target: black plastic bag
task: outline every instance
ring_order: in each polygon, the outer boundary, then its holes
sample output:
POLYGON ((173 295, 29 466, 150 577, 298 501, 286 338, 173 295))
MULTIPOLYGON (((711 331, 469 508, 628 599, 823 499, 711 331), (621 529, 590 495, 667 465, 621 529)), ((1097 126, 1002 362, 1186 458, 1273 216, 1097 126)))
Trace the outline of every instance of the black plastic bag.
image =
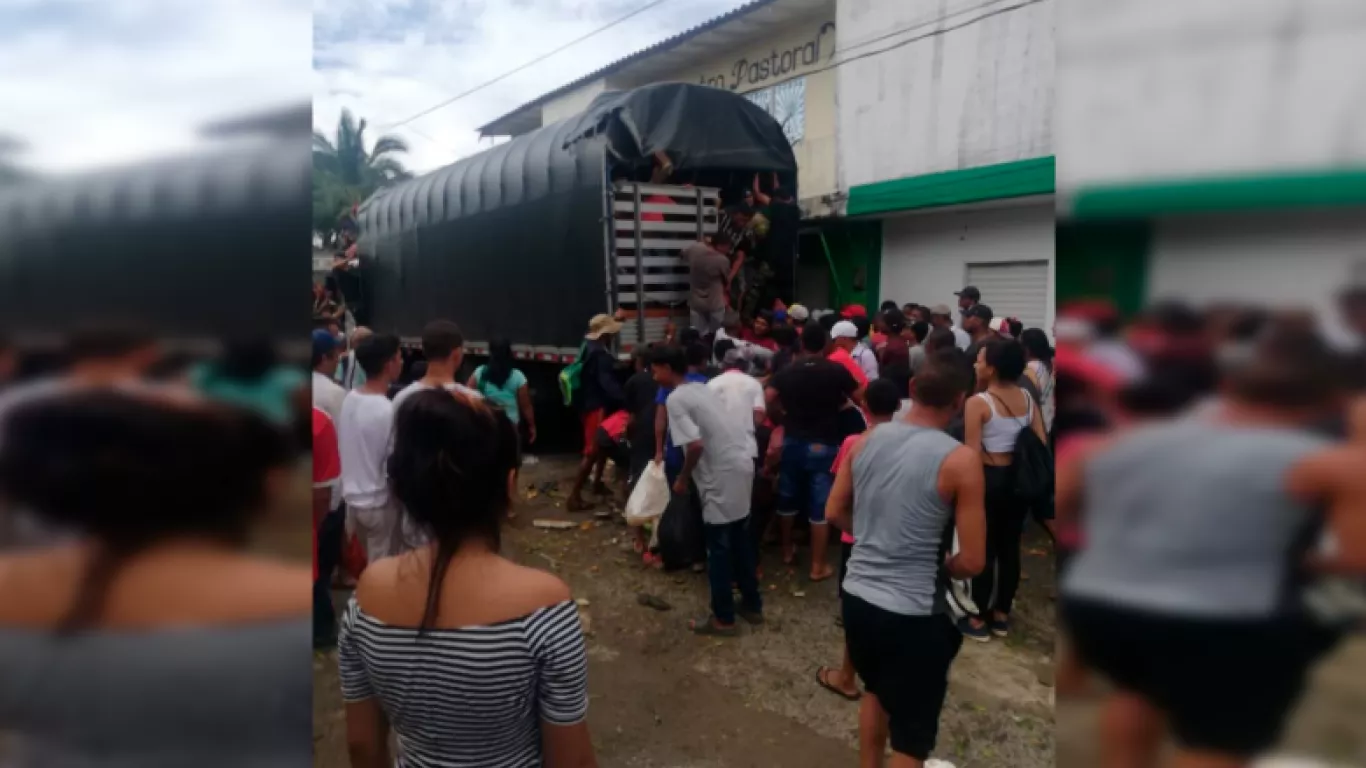
POLYGON ((666 570, 674 570, 705 561, 705 543, 700 498, 695 487, 690 487, 688 494, 673 494, 669 503, 659 522, 658 539, 658 552, 666 570))

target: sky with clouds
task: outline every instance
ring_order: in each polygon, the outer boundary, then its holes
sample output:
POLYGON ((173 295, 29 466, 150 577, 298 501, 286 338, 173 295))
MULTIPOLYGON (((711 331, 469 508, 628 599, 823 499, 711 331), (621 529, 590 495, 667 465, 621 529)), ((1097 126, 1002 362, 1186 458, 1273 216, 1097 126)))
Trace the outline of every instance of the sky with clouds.
MULTIPOLYGON (((649 3, 645 0, 178 0, 0 0, 0 152, 29 169, 46 173, 78 171, 203 149, 212 141, 201 136, 203 125, 223 119, 313 101, 315 126, 330 136, 343 107, 368 120, 371 141, 390 125, 527 62, 649 3)), ((744 4, 747 0, 667 0, 621 24, 393 132, 412 147, 406 163, 418 173, 431 170, 489 146, 478 139, 476 127, 527 101, 624 56, 744 4)))
POLYGON ((311 68, 312 6, 305 0, 0 0, 0 135, 21 145, 12 159, 33 170, 48 172, 76 171, 197 150, 207 145, 199 130, 208 122, 308 101, 313 80, 311 68))
MULTIPOLYGON (((647 4, 647 0, 314 0, 314 125, 331 136, 343 107, 368 120, 367 136, 381 135, 388 126, 498 76, 647 4)), ((477 127, 540 95, 636 51, 745 4, 746 0, 666 0, 662 4, 548 59, 393 132, 411 145, 408 166, 419 172, 435 169, 489 146, 490 140, 479 141, 477 127)))

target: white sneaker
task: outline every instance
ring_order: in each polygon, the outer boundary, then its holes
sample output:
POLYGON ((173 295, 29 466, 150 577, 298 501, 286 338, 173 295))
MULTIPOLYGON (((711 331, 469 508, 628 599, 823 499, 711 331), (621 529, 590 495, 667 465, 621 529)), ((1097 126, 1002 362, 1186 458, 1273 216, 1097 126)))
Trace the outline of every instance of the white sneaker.
POLYGON ((931 758, 924 762, 924 768, 957 768, 954 764, 944 760, 933 758, 931 758))

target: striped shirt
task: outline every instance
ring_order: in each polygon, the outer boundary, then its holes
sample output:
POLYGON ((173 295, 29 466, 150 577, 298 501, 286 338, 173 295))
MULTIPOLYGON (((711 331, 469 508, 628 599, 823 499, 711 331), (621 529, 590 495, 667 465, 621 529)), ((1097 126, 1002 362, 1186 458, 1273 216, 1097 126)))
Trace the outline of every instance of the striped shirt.
POLYGON ((348 703, 376 697, 399 738, 398 768, 532 768, 542 765, 540 722, 569 726, 584 721, 588 708, 586 651, 575 604, 570 600, 536 610, 525 616, 485 626, 429 629, 420 639, 417 629, 391 626, 366 614, 352 597, 342 621, 338 653, 342 695, 348 703))

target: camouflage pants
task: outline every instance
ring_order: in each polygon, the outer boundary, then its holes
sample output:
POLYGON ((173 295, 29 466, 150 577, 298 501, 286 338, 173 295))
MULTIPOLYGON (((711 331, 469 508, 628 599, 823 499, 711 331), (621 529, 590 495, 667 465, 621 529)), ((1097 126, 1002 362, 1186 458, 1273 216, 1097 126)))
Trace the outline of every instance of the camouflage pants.
POLYGON ((742 318, 747 322, 752 320, 760 310, 768 308, 772 303, 772 298, 768 297, 774 272, 767 263, 758 261, 747 261, 741 270, 744 280, 744 285, 738 305, 742 318))

